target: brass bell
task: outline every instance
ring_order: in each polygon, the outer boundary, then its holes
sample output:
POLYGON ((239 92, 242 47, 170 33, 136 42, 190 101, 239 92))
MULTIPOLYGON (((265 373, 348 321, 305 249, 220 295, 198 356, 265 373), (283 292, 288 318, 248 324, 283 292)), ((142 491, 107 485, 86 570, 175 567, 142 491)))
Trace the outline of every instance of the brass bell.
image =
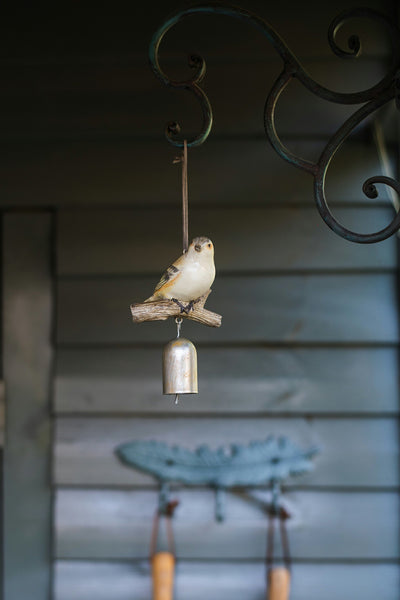
POLYGON ((163 352, 163 393, 167 395, 171 394, 175 395, 175 403, 178 404, 178 396, 181 394, 193 394, 198 393, 197 364, 197 353, 194 344, 189 340, 180 336, 180 327, 182 320, 177 320, 178 330, 177 337, 165 346, 163 352))

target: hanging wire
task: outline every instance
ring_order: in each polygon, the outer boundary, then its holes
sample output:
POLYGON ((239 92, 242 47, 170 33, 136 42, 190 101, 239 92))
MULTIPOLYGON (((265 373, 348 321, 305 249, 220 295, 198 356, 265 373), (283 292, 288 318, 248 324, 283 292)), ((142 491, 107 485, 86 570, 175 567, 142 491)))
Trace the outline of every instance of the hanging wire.
POLYGON ((165 522, 168 546, 168 551, 176 557, 175 543, 172 524, 172 519, 174 515, 174 512, 179 503, 177 500, 168 500, 169 491, 168 486, 164 484, 161 487, 160 491, 159 506, 154 515, 153 522, 150 545, 150 559, 153 557, 157 550, 157 543, 159 534, 160 522, 160 517, 164 518, 165 522))
POLYGON ((183 244, 183 253, 185 254, 188 250, 189 243, 188 234, 188 180, 187 165, 188 161, 187 142, 188 141, 184 140, 183 147, 183 152, 181 156, 175 158, 173 162, 174 164, 178 163, 182 163, 182 222, 183 244))
POLYGON ((182 209, 183 231, 183 253, 187 253, 189 244, 188 237, 188 186, 187 163, 188 158, 187 155, 187 142, 188 141, 184 140, 183 154, 182 167, 182 209))

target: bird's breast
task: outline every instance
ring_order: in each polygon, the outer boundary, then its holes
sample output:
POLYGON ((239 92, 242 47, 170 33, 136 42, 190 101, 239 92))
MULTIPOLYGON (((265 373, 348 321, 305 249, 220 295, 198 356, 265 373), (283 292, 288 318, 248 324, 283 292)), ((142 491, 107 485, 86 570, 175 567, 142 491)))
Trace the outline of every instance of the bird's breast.
POLYGON ((169 291, 169 297, 189 302, 198 298, 207 292, 214 280, 215 276, 215 268, 213 263, 210 265, 203 265, 198 262, 188 262, 184 266, 176 280, 169 291))

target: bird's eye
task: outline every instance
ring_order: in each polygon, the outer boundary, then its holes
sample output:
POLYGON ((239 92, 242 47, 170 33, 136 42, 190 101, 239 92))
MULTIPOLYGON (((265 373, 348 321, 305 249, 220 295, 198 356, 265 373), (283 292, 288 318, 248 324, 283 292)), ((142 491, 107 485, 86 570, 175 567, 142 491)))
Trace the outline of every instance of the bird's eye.
POLYGON ((212 244, 210 243, 208 243, 208 247, 211 248, 212 244))

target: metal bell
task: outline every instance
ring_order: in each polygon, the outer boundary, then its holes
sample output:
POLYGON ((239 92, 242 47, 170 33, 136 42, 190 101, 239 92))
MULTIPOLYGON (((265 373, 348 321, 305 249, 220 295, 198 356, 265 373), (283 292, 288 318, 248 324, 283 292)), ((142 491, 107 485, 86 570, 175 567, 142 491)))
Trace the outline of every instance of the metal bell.
POLYGON ((192 342, 186 338, 180 337, 180 323, 178 323, 178 334, 177 338, 171 341, 164 347, 163 354, 163 394, 172 394, 176 396, 176 402, 179 394, 191 394, 198 393, 197 364, 197 354, 196 349, 192 342))

